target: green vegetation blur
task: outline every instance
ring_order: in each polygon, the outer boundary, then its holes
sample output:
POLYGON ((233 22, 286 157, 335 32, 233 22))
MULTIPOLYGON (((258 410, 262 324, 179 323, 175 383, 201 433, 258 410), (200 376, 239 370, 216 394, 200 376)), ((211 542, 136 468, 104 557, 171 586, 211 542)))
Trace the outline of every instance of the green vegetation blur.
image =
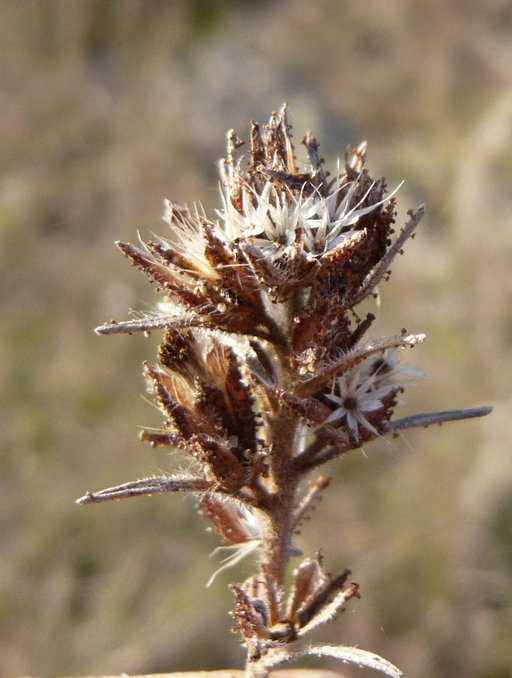
MULTIPOLYGON (((155 360, 158 337, 96 337, 92 328, 111 318, 126 319, 130 309, 150 311, 159 298, 112 244, 166 231, 161 219, 163 197, 191 205, 199 200, 210 215, 220 205, 215 161, 225 153, 225 133, 232 127, 246 137, 252 117, 264 124, 272 110, 288 100, 299 160, 305 157, 299 142, 307 128, 317 135, 331 172, 349 145, 368 139, 370 174, 387 177, 389 189, 406 180, 399 193, 397 228, 407 220, 406 211, 425 201, 428 214, 380 291, 378 333, 427 332, 427 343, 403 354, 403 361, 423 368, 428 378, 407 387, 397 417, 422 411, 495 404, 491 417, 406 433, 407 437, 378 441, 328 468, 335 480, 295 544, 307 554, 322 546, 328 570, 352 569, 363 596, 317 638, 377 651, 400 666, 409 678, 504 678, 512 673, 512 453, 510 448, 512 311, 512 6, 505 0, 424 2, 416 0, 228 2, 132 0, 5 0, 0 3, 0 250, 1 276, 0 676, 65 676, 241 667, 244 655, 231 631, 229 581, 246 578, 254 566, 248 561, 219 576, 209 590, 204 587, 220 556, 208 557, 219 541, 207 532, 191 501, 170 495, 85 507, 73 503, 83 493, 173 468, 179 461, 138 441, 138 426, 159 426, 161 416, 145 398, 140 361, 155 360)), ((356 666, 346 676, 370 676, 356 666)))

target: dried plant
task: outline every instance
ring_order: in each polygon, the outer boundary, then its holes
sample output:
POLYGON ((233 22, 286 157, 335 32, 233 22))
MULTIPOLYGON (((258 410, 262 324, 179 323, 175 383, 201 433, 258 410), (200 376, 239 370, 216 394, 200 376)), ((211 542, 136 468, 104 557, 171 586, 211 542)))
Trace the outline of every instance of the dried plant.
POLYGON ((411 372, 398 364, 397 350, 423 343, 424 335, 402 331, 395 336, 364 340, 375 318, 371 313, 362 318, 355 310, 389 275, 392 261, 415 230, 424 210, 420 206, 393 240, 395 199, 383 179, 374 181, 367 172, 365 143, 346 155, 344 169, 332 180, 324 169, 317 140, 308 133, 303 140, 310 161, 305 171, 298 170, 285 106, 262 128, 252 121, 248 155, 238 157, 242 142, 232 130, 228 135, 227 158, 221 162, 223 206, 214 221, 198 209, 193 211, 166 201, 165 218, 170 227, 167 237, 150 241, 140 248, 119 241, 120 250, 166 296, 155 314, 97 328, 99 335, 166 330, 158 352, 159 366, 143 363, 147 387, 166 419, 159 430, 143 430, 140 438, 155 447, 165 446, 189 459, 189 470, 145 478, 97 492, 89 492, 77 502, 87 504, 138 495, 176 491, 193 494, 199 511, 232 550, 221 570, 253 550, 258 553, 258 571, 242 583, 233 584, 235 628, 247 650, 247 676, 265 676, 271 668, 305 655, 329 656, 377 669, 393 677, 402 673, 379 655, 353 647, 299 644, 310 631, 338 616, 350 599, 359 597, 359 584, 350 581, 349 569, 335 577, 327 576, 319 552, 303 560, 293 572, 290 589, 285 593, 285 575, 289 559, 297 554, 291 539, 313 504, 330 483, 323 474, 303 485, 314 470, 378 437, 393 436, 405 429, 488 414, 491 408, 446 411, 393 419, 394 408, 411 372))

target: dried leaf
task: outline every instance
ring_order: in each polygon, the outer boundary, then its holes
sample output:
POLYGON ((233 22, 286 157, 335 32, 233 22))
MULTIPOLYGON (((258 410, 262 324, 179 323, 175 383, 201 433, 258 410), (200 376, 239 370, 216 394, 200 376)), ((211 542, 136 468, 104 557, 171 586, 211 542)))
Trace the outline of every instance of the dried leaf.
POLYGON ((284 649, 271 649, 266 656, 262 657, 261 662, 267 670, 275 667, 284 663, 292 662, 303 657, 307 656, 330 657, 338 659, 345 663, 351 663, 356 664, 361 667, 365 667, 380 671, 391 678, 402 678, 403 672, 390 662, 379 655, 371 652, 354 647, 326 645, 320 645, 318 646, 309 646, 299 650, 291 651, 284 649))
POLYGON ((306 606, 325 584, 326 577, 322 567, 320 554, 318 552, 315 556, 305 559, 294 571, 292 575, 292 582, 288 599, 286 615, 287 619, 292 622, 296 620, 298 610, 306 606))

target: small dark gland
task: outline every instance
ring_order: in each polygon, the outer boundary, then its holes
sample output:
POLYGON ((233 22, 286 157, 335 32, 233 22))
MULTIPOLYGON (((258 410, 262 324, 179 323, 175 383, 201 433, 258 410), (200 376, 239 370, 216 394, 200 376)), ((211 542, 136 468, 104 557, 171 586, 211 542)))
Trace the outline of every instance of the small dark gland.
POLYGON ((358 402, 356 398, 352 397, 348 396, 350 397, 345 398, 343 402, 343 407, 347 410, 356 410, 357 408, 358 402))

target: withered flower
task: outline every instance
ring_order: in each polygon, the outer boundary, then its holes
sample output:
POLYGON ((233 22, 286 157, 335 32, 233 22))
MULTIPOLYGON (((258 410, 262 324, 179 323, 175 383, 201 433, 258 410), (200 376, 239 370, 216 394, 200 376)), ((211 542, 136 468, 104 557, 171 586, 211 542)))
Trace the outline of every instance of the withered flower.
POLYGON ((166 201, 164 217, 170 228, 166 236, 139 246, 117 242, 124 255, 154 283, 164 298, 153 315, 100 326, 99 335, 165 329, 158 355, 160 365, 143 364, 147 387, 165 418, 160 430, 142 430, 141 438, 154 446, 165 446, 189 460, 189 470, 130 482, 82 497, 78 502, 83 504, 143 494, 177 491, 193 494, 200 512, 233 551, 221 570, 252 551, 258 552, 258 572, 242 583, 230 585, 235 596, 233 616, 247 650, 247 676, 265 676, 270 668, 305 655, 330 656, 380 670, 390 676, 401 676, 397 668, 376 654, 348 646, 300 645, 302 638, 311 630, 337 616, 360 591, 347 570, 335 578, 326 574, 319 554, 304 559, 294 571, 290 591, 285 595, 285 574, 289 559, 297 554, 291 537, 330 480, 323 475, 303 486, 310 471, 378 437, 392 436, 402 429, 488 414, 491 408, 428 413, 402 419, 393 418, 398 398, 410 376, 397 360, 397 351, 422 343, 425 335, 402 332, 390 337, 365 339, 375 318, 372 314, 360 317, 355 308, 389 277, 392 262, 423 216, 423 206, 409 213, 409 221, 395 237, 395 192, 388 194, 384 179, 372 180, 367 169, 365 143, 347 153, 344 170, 330 180, 320 157, 318 141, 308 133, 303 140, 310 161, 303 171, 298 170, 285 106, 262 128, 253 121, 247 155, 238 155, 243 143, 232 130, 228 135, 227 158, 221 162, 223 206, 212 220, 199 209, 191 210, 166 201))

